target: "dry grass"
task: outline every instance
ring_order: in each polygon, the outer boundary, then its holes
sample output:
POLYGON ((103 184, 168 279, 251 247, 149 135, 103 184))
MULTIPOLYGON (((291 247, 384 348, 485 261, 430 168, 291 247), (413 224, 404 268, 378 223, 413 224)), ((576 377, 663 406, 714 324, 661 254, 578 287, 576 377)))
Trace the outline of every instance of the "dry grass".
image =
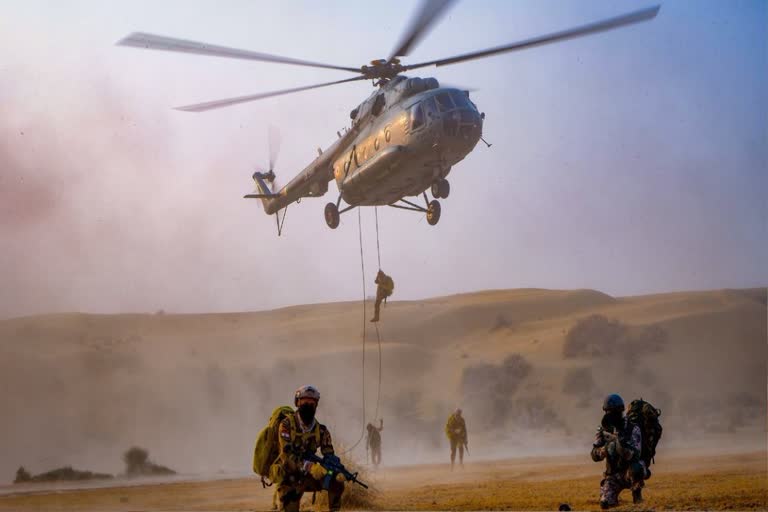
MULTIPOLYGON (((385 495, 377 505, 380 510, 557 510, 559 503, 569 503, 574 510, 598 510, 599 476, 575 479, 538 482, 518 482, 511 480, 480 482, 473 484, 453 485, 449 484, 424 486, 411 491, 385 495)), ((650 480, 644 493, 645 501, 643 509, 667 510, 766 510, 768 490, 765 474, 726 474, 713 472, 696 474, 670 474, 658 479, 650 480)), ((621 505, 616 510, 634 510, 629 492, 625 491, 621 496, 621 505)))
MULTIPOLYGON (((569 503, 574 510, 598 510, 599 464, 583 463, 583 458, 533 459, 469 464, 465 472, 450 472, 443 466, 427 466, 392 469, 382 472, 377 493, 366 495, 365 501, 345 503, 345 509, 390 510, 556 510, 560 503, 569 503)), ((230 480, 74 491, 0 497, 0 510, 21 512, 35 510, 81 511, 178 510, 270 510, 271 489, 263 490, 256 479, 230 480)), ((757 453, 752 455, 666 458, 645 489, 644 510, 765 510, 768 506, 768 484, 765 453, 757 453)), ((625 491, 619 510, 634 510, 629 493, 625 491)), ((326 510, 325 502, 318 501, 314 506, 305 506, 308 510, 326 510)))

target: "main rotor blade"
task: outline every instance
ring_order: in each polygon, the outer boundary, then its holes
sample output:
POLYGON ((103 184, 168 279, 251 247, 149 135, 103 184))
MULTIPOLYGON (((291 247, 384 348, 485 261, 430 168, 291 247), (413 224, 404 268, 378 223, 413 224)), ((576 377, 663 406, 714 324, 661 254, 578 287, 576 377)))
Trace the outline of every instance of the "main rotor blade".
POLYGON ((360 73, 360 68, 345 67, 273 55, 264 53, 213 45, 195 41, 175 38, 139 32, 135 32, 118 41, 117 45, 148 49, 230 58, 279 63, 321 68, 333 69, 360 73))
POLYGON ((511 44, 451 57, 417 64, 404 66, 405 70, 409 70, 433 65, 442 66, 490 56, 501 53, 519 50, 565 40, 601 32, 652 19, 657 15, 661 5, 652 7, 566 30, 517 42, 511 44))
POLYGON ((362 76, 342 80, 300 87, 269 92, 232 98, 184 106, 175 108, 178 110, 193 112, 200 112, 229 106, 271 97, 293 93, 348 82, 366 80, 367 78, 362 76))
POLYGON ((390 61, 395 57, 408 55, 411 49, 426 35, 430 28, 440 17, 455 0, 423 0, 417 15, 412 18, 406 30, 401 37, 400 41, 392 52, 388 60, 390 61))

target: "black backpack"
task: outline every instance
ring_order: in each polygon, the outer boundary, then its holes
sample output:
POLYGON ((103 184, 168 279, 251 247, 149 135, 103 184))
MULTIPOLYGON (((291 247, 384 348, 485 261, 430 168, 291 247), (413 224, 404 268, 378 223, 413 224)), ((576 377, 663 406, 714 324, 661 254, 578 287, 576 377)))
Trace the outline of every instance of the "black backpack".
POLYGON ((659 421, 661 410, 656 408, 641 398, 631 402, 627 415, 629 422, 636 424, 641 428, 642 440, 641 460, 644 462, 647 469, 654 460, 657 446, 662 434, 662 427, 659 421))

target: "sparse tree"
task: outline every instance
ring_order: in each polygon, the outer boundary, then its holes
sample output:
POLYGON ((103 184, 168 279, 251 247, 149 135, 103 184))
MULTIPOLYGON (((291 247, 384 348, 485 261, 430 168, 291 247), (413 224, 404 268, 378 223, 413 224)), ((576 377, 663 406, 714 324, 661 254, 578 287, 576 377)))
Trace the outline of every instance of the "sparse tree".
POLYGON ((141 474, 148 461, 148 451, 142 448, 133 446, 123 454, 123 460, 126 465, 126 474, 130 475, 141 474))
POLYGON ((32 477, 30 473, 21 465, 16 472, 16 476, 13 483, 22 483, 31 481, 32 477))

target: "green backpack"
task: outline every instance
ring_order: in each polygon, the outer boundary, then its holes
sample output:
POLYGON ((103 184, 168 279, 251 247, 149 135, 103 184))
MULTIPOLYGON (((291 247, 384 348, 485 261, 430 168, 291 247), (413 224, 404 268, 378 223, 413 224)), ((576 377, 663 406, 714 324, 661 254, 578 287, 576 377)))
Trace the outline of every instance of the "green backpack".
POLYGON ((662 434, 662 427, 659 421, 661 410, 656 408, 641 398, 631 402, 627 415, 629 421, 639 426, 641 430, 642 438, 641 460, 645 463, 647 469, 654 460, 657 446, 662 434))
POLYGON ((262 481, 264 484, 264 478, 268 477, 270 473, 270 468, 277 458, 279 454, 279 435, 278 431, 280 423, 289 415, 294 413, 294 409, 289 406, 280 406, 273 410, 269 422, 260 432, 256 440, 253 458, 253 471, 262 477, 262 481))

